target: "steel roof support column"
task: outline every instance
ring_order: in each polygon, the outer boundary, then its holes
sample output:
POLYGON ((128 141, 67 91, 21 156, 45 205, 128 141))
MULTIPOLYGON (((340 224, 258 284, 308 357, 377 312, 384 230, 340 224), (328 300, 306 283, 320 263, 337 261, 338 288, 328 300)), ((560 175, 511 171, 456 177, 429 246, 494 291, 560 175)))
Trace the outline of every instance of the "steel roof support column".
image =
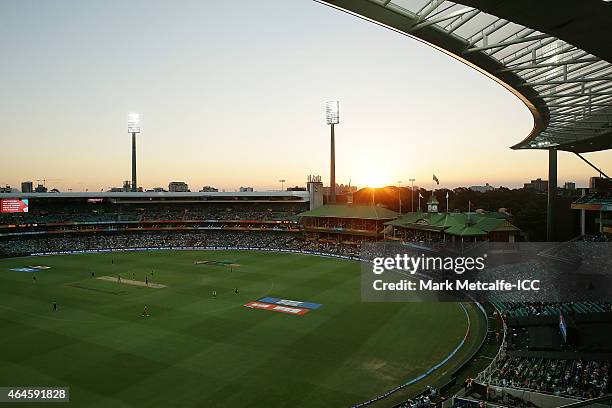
POLYGON ((548 178, 548 184, 547 215, 547 241, 555 241, 555 230, 554 226, 555 220, 555 209, 557 190, 557 149, 550 149, 548 152, 549 158, 548 169, 549 173, 548 178))

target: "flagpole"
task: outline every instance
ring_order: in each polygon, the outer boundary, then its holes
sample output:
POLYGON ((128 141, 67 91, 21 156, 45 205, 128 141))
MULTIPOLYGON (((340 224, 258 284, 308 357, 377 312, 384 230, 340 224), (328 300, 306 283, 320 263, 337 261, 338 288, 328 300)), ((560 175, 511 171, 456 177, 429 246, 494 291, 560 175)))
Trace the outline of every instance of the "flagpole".
POLYGON ((447 190, 446 195, 446 205, 447 213, 451 212, 449 210, 449 194, 447 190))
POLYGON ((414 183, 415 179, 414 178, 410 178, 409 180, 411 183, 411 212, 414 212, 414 183))

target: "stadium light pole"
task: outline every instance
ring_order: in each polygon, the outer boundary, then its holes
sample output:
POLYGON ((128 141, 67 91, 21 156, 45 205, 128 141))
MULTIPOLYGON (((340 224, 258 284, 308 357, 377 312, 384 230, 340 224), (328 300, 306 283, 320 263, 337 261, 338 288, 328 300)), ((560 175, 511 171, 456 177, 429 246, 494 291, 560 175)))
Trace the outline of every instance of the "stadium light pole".
POLYGON ((402 180, 398 181, 398 203, 399 211, 398 211, 401 216, 402 210, 401 191, 401 188, 402 180))
POLYGON ((281 184, 281 191, 284 191, 284 183, 287 181, 284 179, 280 179, 279 181, 281 184))
POLYGON ((411 183, 411 212, 414 212, 414 183, 415 179, 414 178, 410 178, 409 180, 411 183))
POLYGON ((136 134, 141 132, 141 119, 139 113, 132 112, 128 114, 127 121, 128 129, 128 133, 132 133, 132 182, 131 191, 136 193, 137 189, 137 183, 136 160, 136 134))
POLYGON ((331 130, 330 143, 330 186, 329 203, 336 203, 336 193, 335 188, 336 184, 335 179, 335 142, 334 125, 339 124, 339 101, 328 101, 326 104, 326 121, 328 125, 330 125, 331 130))

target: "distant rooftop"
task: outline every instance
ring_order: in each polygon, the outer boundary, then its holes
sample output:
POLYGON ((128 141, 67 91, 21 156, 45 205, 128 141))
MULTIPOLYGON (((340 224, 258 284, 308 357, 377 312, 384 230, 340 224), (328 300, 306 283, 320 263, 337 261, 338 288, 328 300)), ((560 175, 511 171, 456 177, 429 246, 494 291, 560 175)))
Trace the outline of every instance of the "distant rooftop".
POLYGON ((361 205, 335 204, 329 204, 312 210, 304 212, 298 215, 300 217, 317 217, 340 218, 368 219, 373 220, 390 220, 398 217, 398 213, 381 206, 361 205))

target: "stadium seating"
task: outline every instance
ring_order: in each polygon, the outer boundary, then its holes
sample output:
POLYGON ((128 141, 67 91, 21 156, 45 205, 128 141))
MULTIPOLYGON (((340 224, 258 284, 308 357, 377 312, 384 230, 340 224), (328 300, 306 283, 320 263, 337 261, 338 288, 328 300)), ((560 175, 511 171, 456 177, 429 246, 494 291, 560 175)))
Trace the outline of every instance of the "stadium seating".
POLYGON ((91 223, 133 221, 179 220, 183 221, 212 220, 257 220, 261 221, 274 220, 296 220, 297 214, 305 209, 303 206, 294 204, 281 204, 275 203, 274 205, 250 203, 248 205, 232 204, 180 205, 175 204, 165 206, 161 204, 135 205, 100 205, 96 206, 78 205, 72 205, 68 207, 56 207, 48 206, 44 209, 31 208, 29 213, 0 214, 0 225, 13 224, 40 224, 63 223, 91 223))
POLYGON ((544 315, 558 316, 560 312, 564 314, 585 313, 594 313, 612 311, 612 302, 594 303, 596 302, 569 302, 565 303, 559 302, 535 302, 527 303, 505 302, 493 302, 504 315, 514 317, 520 317, 544 315))
POLYGON ((311 241, 305 240, 295 234, 287 233, 280 231, 245 231, 237 232, 218 230, 197 231, 144 232, 125 234, 88 234, 53 236, 42 235, 0 240, 0 251, 6 256, 16 256, 37 253, 69 251, 113 249, 146 248, 199 247, 238 247, 283 249, 301 251, 308 251, 355 257, 359 256, 360 248, 358 244, 350 245, 339 243, 311 241))
POLYGON ((531 357, 516 357, 506 356, 499 364, 490 381, 493 385, 527 389, 575 398, 592 398, 602 396, 609 392, 610 362, 602 361, 567 360, 531 357))

